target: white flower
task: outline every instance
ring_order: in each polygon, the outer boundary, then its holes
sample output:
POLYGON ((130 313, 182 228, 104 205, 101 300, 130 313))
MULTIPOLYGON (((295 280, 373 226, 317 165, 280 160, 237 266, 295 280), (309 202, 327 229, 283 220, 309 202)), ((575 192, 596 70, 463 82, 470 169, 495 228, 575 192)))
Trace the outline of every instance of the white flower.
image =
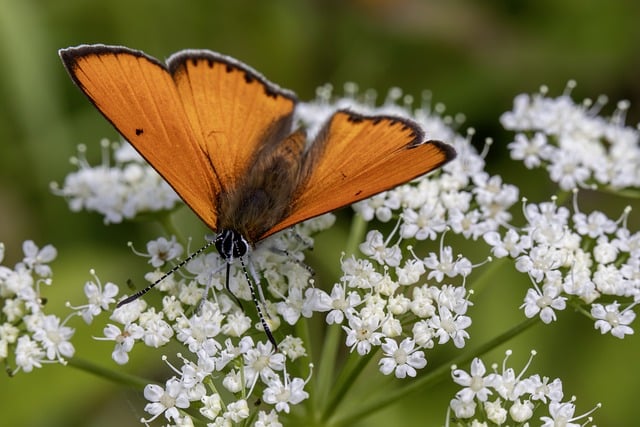
POLYGON ((493 378, 493 388, 502 398, 513 401, 521 397, 525 391, 521 385, 521 375, 516 375, 514 368, 503 366, 503 371, 501 374, 497 373, 493 378))
POLYGON ((538 374, 535 374, 530 377, 522 380, 519 384, 523 392, 530 394, 532 400, 536 401, 537 400, 547 403, 547 399, 558 402, 562 400, 564 393, 563 394, 562 381, 558 378, 557 378, 550 382, 548 377, 542 377, 538 374))
POLYGON ((221 328, 221 332, 226 335, 236 337, 241 337, 251 328, 252 322, 251 318, 249 317, 243 312, 239 310, 234 311, 236 312, 229 313, 226 315, 226 319, 221 328))
POLYGON ((579 234, 588 236, 592 238, 595 238, 605 234, 612 234, 617 228, 616 223, 608 218, 604 213, 598 211, 594 211, 587 215, 581 212, 574 213, 573 218, 575 229, 579 234))
POLYGON ((598 291, 607 295, 617 295, 622 296, 626 294, 631 287, 629 282, 624 277, 621 270, 620 270, 614 265, 606 265, 599 264, 596 271, 593 274, 593 283, 598 291))
POLYGON ((153 416, 149 419, 144 420, 147 424, 157 418, 163 412, 167 420, 176 420, 179 416, 179 409, 184 409, 190 407, 190 403, 180 381, 175 378, 171 378, 166 382, 165 389, 158 385, 152 384, 147 385, 144 390, 144 395, 147 400, 151 402, 145 406, 144 410, 153 416))
POLYGON ((28 335, 23 335, 18 338, 15 350, 15 362, 17 366, 17 370, 21 370, 28 373, 32 371, 34 367, 39 369, 42 365, 42 362, 45 356, 45 352, 36 341, 32 340, 28 335))
POLYGON ((267 386, 263 393, 263 401, 268 404, 275 405, 275 411, 290 413, 290 404, 294 405, 298 404, 309 397, 308 393, 304 391, 305 381, 300 378, 289 379, 286 375, 284 383, 279 376, 273 376, 266 382, 267 386))
POLYGON ((387 247, 380 232, 376 230, 372 230, 367 233, 366 241, 359 246, 361 252, 365 255, 373 259, 383 265, 385 264, 394 267, 398 266, 401 258, 400 248, 396 245, 391 247, 387 247))
POLYGON ((502 258, 508 255, 512 258, 516 258, 526 250, 531 247, 531 238, 527 235, 519 235, 514 229, 509 229, 502 239, 496 231, 489 231, 483 235, 484 240, 493 247, 491 251, 494 256, 498 258, 502 258))
POLYGON ((24 264, 18 263, 13 271, 5 266, 0 266, 0 283, 2 286, 2 292, 3 296, 16 296, 20 299, 25 301, 32 302, 37 306, 37 295, 34 289, 34 285, 35 281, 30 270, 24 265, 24 264))
POLYGON ((418 240, 434 240, 437 236, 437 234, 442 232, 446 229, 445 210, 443 206, 439 204, 425 204, 420 207, 419 211, 412 209, 405 209, 402 215, 403 222, 400 231, 401 236, 406 239, 410 238, 414 238, 418 240))
POLYGON ((268 414, 264 411, 258 411, 258 418, 255 423, 253 427, 284 427, 279 421, 277 411, 271 410, 268 414))
POLYGON ((473 417, 475 413, 476 408, 477 404, 474 400, 469 401, 465 401, 457 398, 450 400, 450 406, 453 410, 456 418, 461 419, 465 419, 473 417))
POLYGON ((634 320, 636 316, 634 312, 628 308, 622 311, 619 310, 620 306, 619 302, 614 302, 605 306, 601 304, 593 304, 591 311, 591 315, 596 319, 595 328, 600 330, 602 334, 610 332, 614 336, 621 339, 625 337, 625 335, 633 334, 634 330, 628 325, 634 320))
POLYGON ((488 420, 495 424, 500 425, 506 421, 508 412, 502 405, 501 399, 497 398, 495 401, 491 402, 490 401, 484 402, 484 409, 487 416, 488 420))
POLYGON ((401 285, 411 285, 417 283, 422 275, 425 273, 424 263, 418 260, 414 259, 410 259, 405 262, 404 267, 396 267, 396 274, 398 278, 398 283, 401 285))
POLYGON ((422 348, 433 348, 435 344, 433 340, 435 332, 431 327, 429 321, 425 320, 421 320, 413 324, 412 332, 413 338, 418 345, 422 348))
POLYGON ((112 353, 112 357, 115 362, 122 365, 127 363, 129 359, 128 353, 132 350, 136 340, 141 339, 144 335, 144 329, 137 324, 133 323, 130 323, 121 330, 116 325, 108 324, 104 329, 104 337, 95 339, 106 340, 110 340, 115 341, 116 345, 112 353))
POLYGON ((142 312, 147 308, 147 304, 144 299, 140 298, 135 300, 116 308, 110 317, 111 320, 118 322, 124 325, 134 322, 138 319, 142 312))
POLYGON ((372 345, 379 346, 384 335, 378 331, 381 325, 381 319, 376 316, 370 316, 365 318, 361 318, 355 315, 349 316, 349 326, 343 326, 343 328, 347 334, 346 341, 346 345, 353 351, 355 348, 359 354, 364 356, 370 352, 372 345))
POLYGON ((471 325, 471 318, 463 315, 455 315, 446 307, 440 306, 438 310, 438 314, 429 319, 431 328, 435 331, 434 335, 439 338, 439 344, 443 344, 452 339, 455 346, 458 348, 464 347, 465 339, 469 338, 469 334, 465 329, 471 325))
POLYGON ((285 300, 276 303, 277 312, 282 316, 285 321, 291 325, 295 325, 299 318, 303 309, 304 301, 302 289, 297 288, 290 288, 285 300))
POLYGON ((424 259, 424 263, 427 268, 431 269, 427 277, 429 279, 434 278, 441 283, 445 275, 448 277, 454 277, 459 275, 464 277, 470 274, 472 267, 470 261, 464 257, 460 256, 454 260, 453 255, 453 249, 449 246, 441 248, 439 258, 434 252, 430 253, 428 257, 424 259))
POLYGON ((529 319, 539 313, 542 321, 547 324, 556 320, 555 310, 564 310, 566 307, 566 297, 559 296, 560 290, 553 286, 544 285, 541 293, 537 288, 528 288, 524 303, 519 308, 524 308, 525 314, 529 319))
POLYGON ((356 258, 354 256, 341 260, 341 266, 343 273, 341 279, 348 287, 367 289, 372 288, 376 283, 382 279, 382 275, 376 271, 373 265, 370 261, 356 258))
POLYGON ((237 393, 241 391, 243 387, 242 377, 240 371, 234 369, 227 373, 227 374, 224 378, 222 383, 225 388, 232 393, 237 393))
POLYGON ((42 315, 37 329, 33 330, 33 339, 41 343, 46 352, 46 357, 50 360, 57 359, 61 361, 63 357, 72 357, 75 352, 73 345, 69 342, 75 331, 71 328, 62 324, 57 316, 53 315, 42 315))
POLYGON ((560 188, 567 191, 577 187, 584 187, 587 180, 590 176, 589 168, 583 167, 577 159, 559 155, 551 159, 551 163, 547 168, 551 179, 559 184, 560 188))
POLYGON ((433 316, 436 311, 432 290, 426 285, 413 288, 410 309, 415 315, 421 318, 427 318, 433 316))
POLYGON ((57 250, 51 245, 47 245, 41 249, 36 246, 34 242, 30 240, 23 241, 23 251, 25 256, 22 262, 31 270, 34 270, 37 275, 43 277, 50 277, 52 273, 51 268, 45 264, 49 263, 55 259, 57 255, 57 250))
POLYGON ((237 401, 232 402, 227 405, 227 410, 224 414, 224 417, 236 423, 240 423, 244 419, 248 418, 250 415, 248 404, 245 399, 241 399, 237 401))
MULTIPOLYGON (((599 184, 616 188, 637 187, 640 180, 639 168, 640 162, 640 151, 638 147, 639 134, 638 129, 624 126, 624 117, 629 103, 619 103, 610 120, 606 120, 595 114, 599 109, 589 109, 587 103, 577 104, 569 97, 568 92, 556 98, 546 97, 546 91, 532 96, 520 95, 515 99, 513 110, 502 115, 501 122, 505 128, 517 131, 515 141, 509 145, 513 159, 524 160, 526 167, 547 166, 553 180, 559 183, 562 188, 568 190, 594 177, 599 184), (534 138, 530 141, 522 134, 535 132, 534 138)), ((568 88, 575 86, 572 82, 568 88)))
POLYGON ((203 405, 199 410, 200 413, 208 419, 213 420, 218 416, 222 409, 223 403, 221 398, 218 393, 214 393, 211 395, 206 395, 201 398, 201 401, 203 405))
POLYGON ((170 325, 165 321, 163 319, 164 313, 161 311, 157 313, 153 307, 141 314, 138 320, 140 325, 144 331, 143 340, 147 346, 157 348, 168 343, 174 332, 170 325))
POLYGON ((485 402, 492 393, 491 388, 495 380, 495 374, 487 374, 485 366, 481 359, 475 357, 471 364, 469 373, 461 369, 456 369, 452 371, 452 376, 455 383, 465 387, 456 393, 456 398, 462 402, 469 402, 476 398, 480 401, 485 402))
POLYGON ((575 409, 575 405, 570 402, 563 403, 554 401, 550 403, 549 408, 550 417, 544 416, 539 419, 544 422, 541 427, 554 427, 558 426, 569 427, 580 427, 581 424, 572 422, 575 409))
POLYGON ((392 217, 393 211, 399 209, 400 205, 400 200, 395 192, 384 192, 354 204, 353 209, 361 215, 365 221, 371 221, 374 217, 383 222, 388 222, 392 217))
POLYGON ((416 369, 421 369, 425 367, 427 363, 423 352, 415 348, 415 342, 410 338, 406 338, 398 345, 395 340, 387 338, 381 346, 385 356, 379 362, 380 370, 383 374, 388 375, 394 371, 397 378, 404 378, 407 376, 416 377, 416 369))
POLYGON ((184 343, 192 353, 196 353, 202 348, 209 344, 213 344, 215 347, 219 347, 219 343, 217 342, 216 338, 221 331, 221 324, 224 319, 224 315, 220 311, 217 304, 206 301, 202 305, 197 313, 188 318, 183 317, 175 324, 173 328, 176 332, 176 337, 179 341, 184 343))
POLYGON ((549 144, 546 135, 541 132, 536 132, 532 138, 529 138, 521 133, 517 133, 513 142, 509 143, 508 146, 512 159, 517 160, 522 160, 524 164, 529 170, 540 166, 542 160, 548 160, 553 157, 555 148, 549 144))
POLYGON ((285 357, 283 353, 277 353, 270 342, 264 343, 258 342, 255 348, 250 349, 243 355, 244 361, 244 372, 247 386, 252 387, 258 379, 259 376, 263 381, 267 382, 270 377, 276 375, 275 371, 280 371, 284 369, 285 357))
POLYGON ((181 256, 183 251, 182 245, 176 242, 176 236, 172 236, 170 241, 163 237, 161 237, 155 240, 152 240, 147 243, 147 250, 150 258, 149 263, 156 268, 160 267, 168 261, 175 259, 181 256))
POLYGON ((95 282, 93 281, 86 281, 84 288, 84 292, 89 304, 76 308, 80 310, 80 314, 86 323, 90 324, 95 316, 99 315, 104 310, 109 310, 109 305, 115 302, 115 296, 118 294, 119 290, 118 286, 110 282, 106 283, 104 289, 99 279, 94 275, 95 282))
POLYGON ((534 407, 533 403, 527 400, 523 401, 517 399, 509 409, 509 414, 514 421, 518 423, 523 423, 529 420, 533 415, 533 411, 534 407))
POLYGON ((356 306, 360 304, 361 300, 360 295, 356 292, 349 292, 347 295, 343 284, 336 283, 332 289, 330 297, 331 301, 331 308, 326 317, 326 322, 329 324, 338 324, 342 323, 345 315, 348 317, 354 313, 356 306))

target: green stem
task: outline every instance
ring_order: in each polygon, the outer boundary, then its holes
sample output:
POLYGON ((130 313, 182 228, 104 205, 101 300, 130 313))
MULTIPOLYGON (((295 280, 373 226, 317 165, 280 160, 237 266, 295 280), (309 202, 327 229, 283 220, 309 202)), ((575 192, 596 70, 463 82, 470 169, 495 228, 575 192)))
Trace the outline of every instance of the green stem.
MULTIPOLYGON (((335 399, 335 394, 331 401, 325 406, 331 392, 336 389, 333 386, 336 376, 336 366, 342 334, 342 328, 337 325, 332 325, 327 327, 326 334, 322 347, 322 352, 319 361, 319 368, 316 375, 317 381, 317 394, 315 398, 315 408, 323 408, 321 418, 325 419, 332 414, 331 409, 336 406, 335 399)), ((351 225, 344 251, 346 257, 356 253, 358 246, 363 239, 367 229, 367 223, 360 215, 355 214, 352 219, 351 225)))
POLYGON ((363 402, 352 411, 335 420, 331 425, 335 427, 350 426, 375 412, 400 400, 409 394, 418 390, 423 391, 434 386, 447 378, 450 374, 452 365, 463 365, 495 348, 539 322, 539 318, 533 318, 524 320, 524 321, 474 350, 461 355, 451 360, 450 362, 442 364, 431 371, 423 377, 408 384, 404 387, 400 389, 393 389, 387 390, 376 399, 368 402, 363 402))
POLYGON ((619 189, 615 189, 608 187, 606 187, 602 190, 606 193, 621 197, 635 199, 640 199, 640 190, 633 188, 619 189))
POLYGON ((363 219, 361 215, 355 214, 353 217, 349 234, 345 247, 345 255, 348 256, 355 254, 358 248, 359 244, 363 241, 367 228, 367 222, 363 219))
MULTIPOLYGON (((322 352, 319 361, 318 372, 314 375, 316 379, 316 393, 314 405, 316 409, 323 408, 327 400, 335 378, 336 364, 338 351, 342 330, 340 326, 336 325, 329 325, 326 330, 326 335, 322 347, 322 352)), ((324 409, 322 412, 326 412, 324 409)))
POLYGON ((556 195, 556 202, 557 206, 562 206, 570 195, 572 194, 572 192, 559 190, 556 195))
MULTIPOLYGON (((295 325, 295 334, 304 342, 307 352, 311 357, 314 353, 314 347, 311 339, 310 324, 310 320, 302 317, 295 325)), ((318 406, 316 401, 311 402, 307 401, 305 406, 310 419, 314 419, 318 406)), ((314 374, 309 384, 311 396, 317 396, 317 381, 315 380, 317 376, 314 374)), ((296 375, 300 377, 305 377, 301 371, 301 364, 295 364, 296 375)), ((311 360, 315 366, 315 361, 311 360)))
POLYGON ((92 362, 74 357, 67 359, 67 365, 77 369, 103 378, 116 383, 140 389, 142 389, 152 381, 137 376, 131 375, 126 373, 105 368, 92 363, 92 362))
POLYGON ((323 424, 331 424, 326 421, 336 414, 336 409, 344 400, 345 396, 351 387, 368 364, 372 358, 377 352, 372 350, 370 353, 364 356, 360 356, 356 354, 351 354, 347 362, 346 366, 342 369, 341 373, 336 382, 331 399, 324 409, 322 418, 323 424))

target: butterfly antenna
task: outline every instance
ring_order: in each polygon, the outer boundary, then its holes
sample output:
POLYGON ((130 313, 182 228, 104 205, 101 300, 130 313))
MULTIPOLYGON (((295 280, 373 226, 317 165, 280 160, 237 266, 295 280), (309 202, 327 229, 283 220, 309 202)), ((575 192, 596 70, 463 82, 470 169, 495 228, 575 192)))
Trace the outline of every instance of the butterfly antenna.
POLYGON ((255 286, 258 286, 258 284, 254 285, 253 281, 250 277, 243 259, 244 258, 240 257, 240 262, 246 279, 248 283, 253 300, 257 310, 258 315, 264 331, 267 336, 268 340, 272 343, 275 348, 275 351, 278 352, 278 346, 276 341, 267 323, 262 310, 260 302, 256 293, 255 286))
POLYGON ((115 307, 118 308, 131 302, 139 298, 148 292, 154 287, 158 284, 181 268, 204 251, 214 244, 214 240, 211 240, 199 249, 191 254, 186 258, 168 271, 161 277, 157 280, 149 285, 145 288, 126 298, 119 302, 115 307))

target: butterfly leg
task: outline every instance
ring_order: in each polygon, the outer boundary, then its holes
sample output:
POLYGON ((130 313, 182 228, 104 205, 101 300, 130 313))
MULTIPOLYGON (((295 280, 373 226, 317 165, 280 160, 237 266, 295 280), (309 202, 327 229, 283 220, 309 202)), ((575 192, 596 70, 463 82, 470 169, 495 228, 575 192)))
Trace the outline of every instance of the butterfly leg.
POLYGON ((264 331, 268 339, 275 348, 276 352, 278 351, 278 346, 269 326, 263 313, 262 306, 264 306, 266 311, 266 305, 264 305, 264 297, 259 281, 254 280, 250 276, 243 258, 241 256, 240 260, 242 268, 249 286, 252 297, 261 323, 264 331), (258 294, 256 291, 256 286, 258 289, 258 294))

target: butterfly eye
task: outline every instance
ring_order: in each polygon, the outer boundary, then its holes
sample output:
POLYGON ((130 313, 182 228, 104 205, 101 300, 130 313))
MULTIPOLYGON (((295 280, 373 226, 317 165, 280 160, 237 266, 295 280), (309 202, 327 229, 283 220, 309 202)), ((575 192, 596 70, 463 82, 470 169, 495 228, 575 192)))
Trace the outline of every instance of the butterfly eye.
POLYGON ((215 237, 215 246, 221 256, 225 259, 237 259, 243 257, 249 250, 249 244, 243 237, 241 234, 234 230, 223 230, 215 237))

